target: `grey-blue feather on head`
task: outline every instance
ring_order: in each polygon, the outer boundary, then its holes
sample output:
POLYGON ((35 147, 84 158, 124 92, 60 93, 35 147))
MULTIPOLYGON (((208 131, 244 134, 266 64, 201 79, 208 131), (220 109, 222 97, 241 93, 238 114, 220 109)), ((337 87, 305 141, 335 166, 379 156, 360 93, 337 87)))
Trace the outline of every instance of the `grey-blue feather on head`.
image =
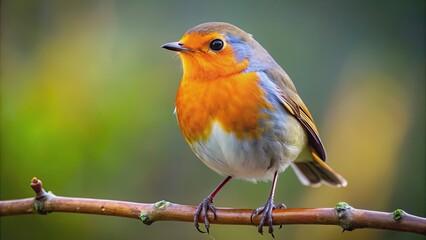
POLYGON ((264 48, 255 40, 251 36, 251 34, 249 38, 241 39, 238 35, 225 34, 227 42, 232 48, 234 52, 236 59, 238 62, 242 61, 246 59, 249 61, 249 65, 245 72, 263 72, 267 70, 272 67, 276 66, 277 64, 264 48))

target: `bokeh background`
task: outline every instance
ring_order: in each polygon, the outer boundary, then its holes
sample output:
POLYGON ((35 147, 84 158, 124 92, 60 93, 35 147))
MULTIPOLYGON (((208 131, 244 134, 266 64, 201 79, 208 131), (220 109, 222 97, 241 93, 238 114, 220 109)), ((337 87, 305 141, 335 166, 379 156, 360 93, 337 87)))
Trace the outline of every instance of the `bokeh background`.
MULTIPOLYGON (((35 176, 43 180, 45 188, 59 195, 123 200, 139 202, 155 202, 162 199, 178 203, 196 205, 223 179, 200 162, 186 145, 173 115, 174 99, 181 77, 180 61, 173 54, 160 48, 163 43, 177 40, 190 27, 206 21, 224 21, 232 23, 251 33, 288 72, 315 118, 328 152, 329 164, 348 179, 349 187, 342 189, 303 187, 290 169, 279 177, 275 202, 285 202, 288 207, 333 207, 338 201, 346 201, 354 207, 392 212, 397 207, 416 215, 426 216, 425 151, 425 1, 223 1, 171 1, 58 1, 50 0, 38 1, 2 0, 1 5, 1 135, 1 167, 0 174, 1 200, 31 197, 33 193, 29 186, 30 179, 35 176)), ((0 217, 0 239, 271 239, 268 235, 260 236, 254 226, 235 226, 213 225, 211 236, 199 234, 191 223, 173 222, 158 222, 148 227, 136 220, 105 216, 53 213, 47 216, 35 215, 0 217)), ((425 239, 415 234, 366 229, 342 233, 338 226, 285 226, 276 232, 277 239, 425 239)), ((254 208, 265 203, 271 183, 254 184, 232 180, 217 196, 214 203, 219 207, 254 208)))

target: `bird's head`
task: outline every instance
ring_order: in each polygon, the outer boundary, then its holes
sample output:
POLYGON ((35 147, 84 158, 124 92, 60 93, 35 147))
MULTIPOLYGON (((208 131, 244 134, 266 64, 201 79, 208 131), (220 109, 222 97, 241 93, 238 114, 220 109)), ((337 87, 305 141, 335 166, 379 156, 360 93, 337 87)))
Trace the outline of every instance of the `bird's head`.
POLYGON ((188 30, 178 42, 165 43, 162 47, 166 49, 179 52, 183 64, 184 77, 193 79, 204 80, 210 80, 217 79, 242 72, 264 71, 271 67, 276 66, 275 62, 257 41, 254 40, 251 34, 247 33, 235 26, 228 23, 218 22, 211 22, 198 25, 188 30))

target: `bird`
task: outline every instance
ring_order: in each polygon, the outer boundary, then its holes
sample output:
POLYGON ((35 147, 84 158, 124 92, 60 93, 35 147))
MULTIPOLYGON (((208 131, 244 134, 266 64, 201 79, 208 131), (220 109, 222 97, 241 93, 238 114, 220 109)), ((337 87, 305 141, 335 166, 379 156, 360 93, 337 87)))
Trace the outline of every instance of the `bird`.
POLYGON ((285 204, 274 204, 274 196, 278 175, 290 166, 303 185, 316 187, 324 184, 335 187, 345 187, 348 181, 325 163, 326 152, 318 131, 311 114, 299 95, 290 77, 261 45, 247 32, 229 23, 221 22, 207 22, 195 26, 186 31, 179 41, 163 44, 162 48, 177 52, 181 60, 183 74, 175 99, 175 113, 179 127, 187 143, 198 158, 207 166, 226 178, 199 204, 194 216, 194 225, 201 233, 209 233, 210 225, 207 215, 210 210, 216 219, 216 209, 213 205, 213 199, 226 183, 233 178, 251 182, 264 181, 272 181, 272 187, 266 202, 262 207, 254 209, 251 218, 259 216, 258 232, 263 235, 263 228, 268 226, 268 231, 274 238, 273 209, 285 208, 285 204), (199 219, 204 220, 205 231, 200 229, 199 219))

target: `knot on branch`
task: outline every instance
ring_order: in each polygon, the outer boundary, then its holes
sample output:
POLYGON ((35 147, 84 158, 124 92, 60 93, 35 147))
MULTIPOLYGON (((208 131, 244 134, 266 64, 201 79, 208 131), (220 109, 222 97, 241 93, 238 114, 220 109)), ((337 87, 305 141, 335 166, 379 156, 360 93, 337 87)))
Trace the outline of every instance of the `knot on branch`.
POLYGON ((392 213, 393 215, 394 222, 395 221, 397 222, 400 221, 405 213, 402 209, 397 209, 392 213))
POLYGON ((355 228, 353 228, 352 217, 353 208, 348 204, 345 202, 340 202, 336 205, 335 209, 336 209, 339 221, 339 225, 343 228, 343 232, 346 231, 351 231, 355 228))
POLYGON ((144 224, 149 225, 151 224, 155 221, 155 217, 158 215, 159 211, 163 211, 164 210, 169 206, 170 202, 163 200, 162 200, 153 204, 152 206, 154 210, 155 211, 152 211, 150 215, 143 211, 142 210, 139 214, 139 218, 144 224))
POLYGON ((154 208, 157 210, 162 210, 166 208, 170 203, 170 202, 163 200, 161 200, 159 201, 154 204, 154 208))
POLYGON ((150 219, 147 213, 142 211, 139 214, 139 218, 144 224, 149 225, 153 222, 150 221, 150 219))
POLYGON ((50 192, 46 192, 43 188, 42 183, 43 182, 35 177, 31 180, 31 186, 34 191, 35 191, 36 195, 33 207, 34 212, 45 215, 49 212, 45 210, 45 202, 49 200, 56 195, 50 192))

